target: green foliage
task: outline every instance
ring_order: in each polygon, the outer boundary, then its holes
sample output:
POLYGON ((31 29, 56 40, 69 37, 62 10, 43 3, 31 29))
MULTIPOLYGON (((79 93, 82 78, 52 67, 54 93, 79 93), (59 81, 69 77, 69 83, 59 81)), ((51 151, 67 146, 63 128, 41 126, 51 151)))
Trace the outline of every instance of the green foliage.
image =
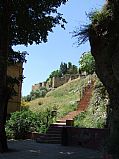
POLYGON ((67 67, 67 74, 77 74, 78 73, 78 69, 77 66, 74 65, 70 62, 68 62, 67 67))
POLYGON ((97 37, 101 37, 101 36, 107 40, 108 42, 111 37, 112 39, 112 36, 110 36, 112 33, 112 29, 111 31, 110 26, 111 22, 114 18, 112 10, 112 7, 104 5, 104 6, 101 11, 96 11, 98 10, 89 13, 88 15, 87 13, 88 18, 90 19, 91 23, 87 25, 82 25, 84 26, 79 29, 75 30, 73 33, 73 37, 76 37, 77 38, 77 42, 78 46, 85 43, 87 41, 88 41, 90 36, 94 36, 94 34, 95 32, 97 37), (108 34, 111 33, 110 35, 108 34))
POLYGON ((28 95, 21 98, 26 102, 32 101, 31 100, 31 95, 28 95))
MULTIPOLYGON (((17 77, 17 78, 15 77, 7 76, 6 80, 7 88, 6 93, 7 97, 6 99, 8 100, 14 96, 18 95, 17 94, 16 90, 15 92, 15 88, 16 84, 18 86, 24 78, 24 76, 20 75, 22 76, 17 77)), ((20 64, 22 68, 22 65, 25 61, 26 63, 26 55, 28 55, 28 53, 26 52, 21 52, 23 53, 13 51, 13 49, 11 48, 9 48, 8 63, 8 68, 10 65, 14 66, 12 65, 16 65, 20 64)))
POLYGON ((72 36, 73 38, 77 38, 77 43, 76 41, 77 46, 81 46, 79 45, 84 44, 89 40, 89 31, 90 25, 84 25, 83 27, 79 29, 79 28, 73 31, 72 33, 73 35, 72 36))
POLYGON ((67 72, 67 64, 62 62, 61 61, 60 67, 60 71, 62 75, 65 75, 67 72))
MULTIPOLYGON (((52 28, 59 24, 64 28, 64 23, 66 23, 66 21, 62 18, 62 14, 61 14, 57 12, 57 8, 62 4, 65 4, 67 0, 63 0, 47 1, 48 0, 42 1, 29 1, 26 0, 22 1, 8 1, 2 2, 1 0, 0 4, 1 8, 0 9, 0 19, 3 20, 3 17, 5 21, 6 19, 6 15, 4 11, 5 11, 7 5, 8 13, 9 17, 7 17, 7 20, 9 20, 9 26, 10 24, 9 31, 9 36, 10 46, 13 45, 22 44, 26 45, 35 43, 38 44, 42 42, 46 42, 47 40, 48 32, 52 32, 53 31, 52 28), (10 8, 10 13, 9 11, 10 8)), ((0 24, 4 25, 2 24, 1 21, 0 24)))
POLYGON ((86 72, 88 74, 93 74, 95 71, 95 61, 92 55, 91 56, 91 52, 87 52, 83 53, 79 61, 80 67, 80 69, 82 72, 86 72))
POLYGON ((26 102, 24 98, 23 97, 21 101, 21 105, 20 109, 23 110, 28 110, 29 108, 29 102, 27 100, 26 102))
POLYGON ((24 102, 25 101, 29 101, 33 100, 37 98, 45 97, 46 93, 47 95, 48 89, 45 87, 41 87, 40 89, 33 91, 31 91, 29 95, 23 97, 24 102))
POLYGON ((34 129, 34 125, 35 121, 34 118, 35 118, 34 114, 30 111, 22 111, 20 112, 16 112, 12 114, 10 120, 7 121, 6 128, 6 132, 8 136, 9 137, 16 138, 14 139, 24 138, 26 133, 31 131, 32 128, 31 127, 32 125, 34 129))
POLYGON ((50 80, 54 77, 61 77, 67 74, 71 74, 69 75, 73 74, 77 74, 78 73, 78 69, 76 65, 74 65, 70 62, 68 62, 68 64, 64 62, 61 62, 60 67, 59 69, 52 72, 51 73, 46 81, 47 83, 49 81, 50 83, 50 80))
POLYGON ((32 111, 28 110, 23 110, 19 112, 12 113, 11 118, 7 121, 6 126, 6 131, 8 138, 23 139, 24 139, 26 134, 30 132, 34 132, 35 131, 41 133, 46 132, 46 131, 49 126, 51 122, 52 124, 53 118, 51 115, 51 111, 47 109, 48 110, 37 113, 33 113, 32 111))
POLYGON ((100 25, 100 24, 104 24, 105 20, 106 22, 107 20, 111 15, 111 11, 109 8, 108 10, 106 6, 104 6, 101 11, 95 11, 88 14, 88 16, 91 21, 91 23, 96 24, 96 23, 100 25))
POLYGON ((27 56, 28 54, 26 51, 22 52, 18 51, 18 52, 15 51, 11 48, 9 48, 8 64, 10 65, 17 64, 19 63, 22 64, 27 62, 26 58, 26 54, 27 56))
POLYGON ((71 74, 77 74, 78 73, 78 69, 77 66, 73 65, 72 64, 72 69, 71 74))
POLYGON ((46 80, 46 82, 47 82, 51 83, 51 79, 54 77, 62 77, 62 74, 60 70, 56 70, 52 72, 51 73, 49 76, 46 80))
POLYGON ((61 77, 62 75, 60 71, 61 70, 57 70, 52 72, 51 73, 49 76, 49 78, 57 77, 61 77))
POLYGON ((45 87, 40 88, 39 90, 33 91, 29 94, 31 94, 31 100, 34 99, 41 97, 45 97, 46 93, 47 95, 48 89, 45 87))
POLYGON ((91 76, 83 77, 80 79, 78 78, 67 83, 59 87, 54 90, 50 91, 46 94, 45 98, 39 98, 34 100, 29 103, 29 109, 35 112, 40 112, 42 110, 48 108, 46 107, 47 105, 49 109, 52 110, 55 108, 53 107, 57 108, 57 118, 59 118, 71 111, 75 110, 77 107, 77 100, 80 100, 83 90, 83 88, 87 86, 89 78, 93 78, 92 74, 91 76), (40 101, 40 106, 39 104, 40 101))

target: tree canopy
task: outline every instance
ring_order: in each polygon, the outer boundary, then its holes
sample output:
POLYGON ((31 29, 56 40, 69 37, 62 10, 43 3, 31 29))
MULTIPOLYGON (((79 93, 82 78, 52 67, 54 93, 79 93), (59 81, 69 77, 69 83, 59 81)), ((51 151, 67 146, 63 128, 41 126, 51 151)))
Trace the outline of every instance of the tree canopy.
MULTIPOLYGON (((9 26, 9 41, 10 45, 24 44, 26 45, 35 43, 38 44, 42 42, 46 42, 47 40, 48 32, 52 32, 53 30, 51 29, 57 25, 55 24, 60 24, 62 28, 63 26, 64 28, 64 23, 66 23, 65 19, 62 18, 62 14, 61 14, 57 12, 57 8, 62 4, 65 4, 67 0, 42 0, 38 1, 26 0, 8 0, 2 0, 0 3, 0 24, 6 19, 10 22, 4 24, 4 25, 8 24, 9 26), (8 7, 7 13, 4 12, 6 7, 7 9, 8 7)), ((1 30, 1 28, 3 32, 3 28, 1 24, 0 26, 0 30, 1 30)))
POLYGON ((71 74, 69 75, 73 74, 77 74, 78 73, 78 69, 76 65, 74 65, 70 62, 67 63, 63 62, 65 63, 61 62, 60 67, 60 71, 62 75, 62 76, 66 74, 71 74))
POLYGON ((69 75, 73 74, 77 74, 78 73, 78 69, 76 65, 74 65, 70 62, 66 63, 65 62, 61 62, 59 69, 55 70, 52 72, 51 73, 49 76, 49 77, 46 81, 50 80, 49 79, 49 78, 56 77, 61 77, 67 74, 71 74, 69 75))
POLYGON ((90 74, 94 73, 95 69, 95 61, 92 55, 91 56, 91 52, 84 52, 81 57, 79 61, 80 69, 82 72, 87 72, 85 73, 90 74))

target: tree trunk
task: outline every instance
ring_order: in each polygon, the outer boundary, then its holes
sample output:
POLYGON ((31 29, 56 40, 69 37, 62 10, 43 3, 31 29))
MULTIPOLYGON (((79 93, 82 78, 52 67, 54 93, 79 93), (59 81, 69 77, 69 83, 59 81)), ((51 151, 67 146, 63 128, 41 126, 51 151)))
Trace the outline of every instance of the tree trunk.
POLYGON ((8 52, 9 42, 8 43, 9 35, 9 7, 10 9, 9 5, 10 1, 8 0, 4 0, 3 4, 2 13, 0 16, 1 17, 0 20, 0 152, 6 152, 8 149, 7 144, 7 140, 5 130, 6 116, 7 104, 6 106, 7 92, 7 87, 6 83, 7 69, 8 52))
POLYGON ((102 82, 106 88, 109 94, 110 103, 109 106, 108 123, 109 133, 109 137, 108 152, 112 154, 114 159, 115 159, 119 158, 119 116, 119 40, 117 39, 114 40, 110 43, 107 42, 104 38, 98 37, 96 33, 93 31, 92 31, 89 36, 89 39, 91 47, 91 52, 95 59, 96 67, 96 72, 99 78, 102 82))
POLYGON ((6 82, 7 66, 7 51, 5 48, 4 50, 2 46, 3 44, 2 45, 3 40, 1 37, 2 43, 0 40, 1 45, 2 44, 0 47, 0 152, 2 152, 7 151, 7 147, 6 136, 5 131, 6 115, 6 93, 7 95, 6 89, 7 91, 6 82))

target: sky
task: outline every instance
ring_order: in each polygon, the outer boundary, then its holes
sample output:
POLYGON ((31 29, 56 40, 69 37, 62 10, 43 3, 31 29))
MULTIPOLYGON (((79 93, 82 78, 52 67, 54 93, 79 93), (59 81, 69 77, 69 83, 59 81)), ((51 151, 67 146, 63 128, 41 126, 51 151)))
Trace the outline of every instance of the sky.
POLYGON ((26 51, 30 54, 26 57, 27 61, 28 62, 23 65, 24 69, 23 74, 25 78, 22 85, 22 96, 25 96, 29 94, 34 84, 45 81, 49 76, 52 71, 59 69, 61 62, 65 62, 66 63, 70 62, 75 65, 79 67, 79 62, 78 62, 81 56, 84 52, 90 51, 90 47, 89 42, 88 42, 84 44, 79 47, 77 47, 77 43, 76 45, 77 40, 76 38, 72 38, 72 32, 83 25, 89 23, 89 20, 86 14, 97 9, 101 9, 105 2, 105 0, 70 0, 65 4, 67 5, 61 5, 61 7, 57 10, 62 13, 64 18, 66 19, 67 23, 65 26, 65 30, 58 26, 53 29, 53 33, 49 33, 48 39, 48 43, 42 43, 38 45, 32 45, 27 47, 18 45, 19 46, 14 46, 13 49, 17 51, 26 51))

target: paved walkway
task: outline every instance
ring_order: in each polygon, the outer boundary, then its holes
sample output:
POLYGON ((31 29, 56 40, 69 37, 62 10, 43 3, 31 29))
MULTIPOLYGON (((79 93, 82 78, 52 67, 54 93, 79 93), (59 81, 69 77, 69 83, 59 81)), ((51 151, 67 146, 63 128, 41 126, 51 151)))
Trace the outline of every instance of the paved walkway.
POLYGON ((8 153, 0 154, 0 159, 101 159, 101 154, 100 152, 88 149, 86 149, 78 147, 73 147, 63 146, 56 144, 44 144, 36 143, 35 141, 31 140, 26 140, 16 141, 12 140, 14 141, 8 141, 8 145, 10 149, 10 150, 8 153))

